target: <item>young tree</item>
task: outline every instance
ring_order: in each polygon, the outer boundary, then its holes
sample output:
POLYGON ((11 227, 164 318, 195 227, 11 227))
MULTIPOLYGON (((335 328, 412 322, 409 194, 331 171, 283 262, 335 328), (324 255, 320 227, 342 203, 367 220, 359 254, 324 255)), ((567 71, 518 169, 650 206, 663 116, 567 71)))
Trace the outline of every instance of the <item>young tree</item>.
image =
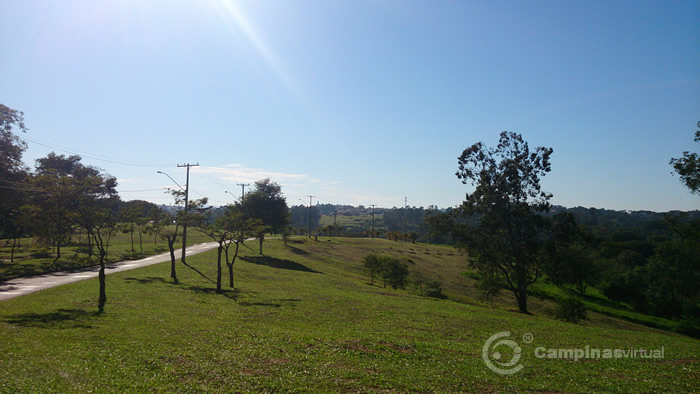
POLYGON ((98 312, 102 313, 107 300, 106 291, 105 264, 111 237, 117 226, 117 221, 119 198, 116 190, 117 182, 116 178, 103 174, 97 168, 80 165, 75 168, 72 175, 73 185, 79 192, 76 196, 76 218, 78 222, 87 232, 93 243, 98 250, 100 270, 98 276, 100 287, 99 291, 98 312))
POLYGON ((408 266, 403 262, 396 258, 390 256, 384 255, 379 257, 380 263, 380 272, 384 281, 384 288, 388 283, 393 289, 404 288, 406 280, 409 274, 408 266))
POLYGON ((225 261, 228 268, 229 276, 229 287, 234 288, 234 273, 233 268, 239 253, 240 247, 247 238, 260 232, 259 227, 264 227, 259 219, 250 218, 246 220, 244 216, 239 212, 233 211, 228 214, 226 218, 222 219, 229 230, 229 236, 227 241, 224 245, 225 261), (232 245, 235 245, 232 255, 228 253, 232 245))
POLYGON ((134 247, 133 234, 135 229, 138 233, 139 239, 139 247, 141 252, 143 252, 142 234, 154 215, 152 211, 161 211, 156 204, 142 200, 124 201, 120 206, 119 214, 121 223, 126 225, 128 231, 131 235, 132 253, 135 252, 134 247))
POLYGON ((528 287, 540 277, 542 261, 540 253, 541 231, 546 222, 537 212, 548 211, 551 194, 541 191, 540 178, 551 170, 550 162, 551 148, 537 147, 534 152, 530 152, 528 145, 519 134, 505 131, 501 133, 499 143, 496 148, 488 148, 479 142, 464 150, 458 161, 459 167, 456 176, 465 184, 472 184, 476 188, 471 194, 467 194, 464 202, 458 210, 458 214, 468 217, 478 215, 478 224, 475 228, 470 226, 468 220, 459 221, 453 228, 453 234, 459 247, 470 252, 472 265, 479 271, 498 271, 515 297, 520 311, 527 313, 528 287))
MULTIPOLYGON (((159 223, 153 225, 153 229, 162 239, 166 240, 171 258, 171 277, 176 284, 179 283, 176 272, 175 241, 176 243, 179 233, 180 221, 177 219, 177 215, 172 215, 168 213, 163 213, 159 223)), ((184 205, 185 195, 184 191, 178 190, 170 190, 169 193, 173 196, 176 205, 184 205)))
POLYGON ((374 275, 379 272, 381 267, 380 256, 372 253, 367 255, 363 259, 363 264, 364 268, 368 270, 370 274, 371 282, 372 286, 374 283, 374 275))
MULTIPOLYGON (((186 221, 190 224, 196 225, 203 221, 203 211, 207 210, 204 206, 207 202, 206 198, 189 202, 189 209, 187 213, 182 209, 174 215, 164 214, 162 219, 159 224, 153 226, 153 230, 157 232, 162 238, 167 241, 168 246, 171 259, 171 277, 175 283, 179 283, 177 277, 176 271, 175 244, 178 238, 180 226, 186 221)), ((176 206, 184 206, 185 196, 185 192, 181 190, 171 190, 167 192, 173 196, 176 206)))

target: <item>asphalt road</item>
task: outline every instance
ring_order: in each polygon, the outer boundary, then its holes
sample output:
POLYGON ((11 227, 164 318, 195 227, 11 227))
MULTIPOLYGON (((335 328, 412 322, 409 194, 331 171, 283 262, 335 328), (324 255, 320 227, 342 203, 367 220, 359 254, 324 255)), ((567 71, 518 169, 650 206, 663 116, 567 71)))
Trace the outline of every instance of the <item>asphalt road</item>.
MULTIPOLYGON (((7 299, 16 297, 37 291, 98 276, 99 266, 78 271, 66 272, 59 272, 38 276, 26 278, 16 278, 0 284, 0 301, 7 299)), ((164 262, 170 261, 169 251, 158 255, 154 255, 140 260, 131 260, 123 261, 107 265, 106 270, 106 274, 110 274, 164 262)), ((188 256, 204 252, 218 247, 217 242, 212 242, 187 246, 186 255, 188 256)), ((179 260, 181 253, 178 249, 175 253, 179 260)))

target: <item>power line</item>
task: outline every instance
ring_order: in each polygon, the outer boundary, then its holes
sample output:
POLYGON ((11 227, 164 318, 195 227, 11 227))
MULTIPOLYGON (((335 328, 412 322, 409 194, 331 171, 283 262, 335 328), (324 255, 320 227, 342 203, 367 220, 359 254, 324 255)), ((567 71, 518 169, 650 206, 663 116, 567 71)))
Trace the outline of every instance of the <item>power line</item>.
POLYGON ((163 187, 164 188, 150 189, 132 190, 123 190, 117 191, 120 193, 139 192, 155 191, 166 190, 170 190, 169 188, 163 187))
POLYGON ((152 163, 129 161, 122 160, 114 158, 110 158, 105 156, 101 157, 85 152, 48 143, 24 136, 23 139, 39 145, 72 154, 76 154, 82 157, 89 158, 95 160, 124 165, 143 167, 157 167, 168 166, 172 164, 158 163, 152 163))

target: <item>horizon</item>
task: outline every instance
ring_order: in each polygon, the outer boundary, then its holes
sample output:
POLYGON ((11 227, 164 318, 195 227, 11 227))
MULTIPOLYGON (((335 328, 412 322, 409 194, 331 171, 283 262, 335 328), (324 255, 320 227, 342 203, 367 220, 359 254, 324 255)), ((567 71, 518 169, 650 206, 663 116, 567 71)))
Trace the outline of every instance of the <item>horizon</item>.
POLYGON ((81 155, 83 164, 97 167, 118 178, 120 198, 168 205, 172 201, 163 188, 176 186, 160 170, 184 186, 186 173, 177 164, 198 163, 190 172, 190 198, 208 197, 211 204, 225 205, 240 196, 241 186, 267 177, 280 184, 290 206, 312 198, 314 204, 404 206, 449 208, 460 205, 473 187, 461 184, 455 175, 459 153, 478 141, 494 148, 501 130, 519 132, 531 147, 553 147, 552 171, 541 179, 543 190, 552 193, 551 205, 627 211, 671 212, 700 210, 700 199, 681 184, 668 161, 698 148, 692 137, 700 116, 700 58, 695 19, 700 13, 700 2, 667 3, 626 1, 612 3, 480 2, 361 1, 346 3, 299 2, 271 4, 229 0, 96 2, 29 0, 0 4, 6 22, 0 28, 0 39, 7 61, 0 63, 3 105, 23 112, 29 132, 18 136, 29 143, 23 159, 29 167, 50 152, 81 155))

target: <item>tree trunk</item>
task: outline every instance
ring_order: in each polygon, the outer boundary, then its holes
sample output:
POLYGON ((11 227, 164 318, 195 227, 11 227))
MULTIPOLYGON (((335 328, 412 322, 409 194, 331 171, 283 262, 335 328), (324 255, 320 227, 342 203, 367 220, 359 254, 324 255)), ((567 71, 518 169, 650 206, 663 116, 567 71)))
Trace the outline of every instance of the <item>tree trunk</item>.
POLYGON ((143 252, 142 239, 142 230, 140 226, 139 227, 139 241, 140 251, 143 252))
POLYGON ((134 251, 134 239, 133 235, 134 231, 132 226, 130 233, 131 245, 131 251, 133 255, 134 251))
POLYGON ((524 313, 528 313, 527 310, 527 295, 526 290, 518 290, 514 291, 520 312, 524 313))
POLYGON ((175 255, 174 246, 175 239, 171 239, 169 236, 167 240, 171 259, 171 277, 174 281, 175 284, 179 283, 177 278, 176 271, 176 259, 175 255))
POLYGON ((56 263, 61 257, 60 241, 56 241, 55 245, 56 255, 55 259, 54 259, 53 263, 56 263))
POLYGON ((87 234, 88 240, 88 257, 92 257, 93 253, 93 246, 92 237, 89 229, 87 234))
POLYGON ((264 235, 261 235, 259 238, 259 254, 262 255, 263 255, 263 247, 264 235))
POLYGON ((14 263, 14 252, 17 245, 17 239, 15 236, 13 239, 13 242, 11 250, 10 262, 11 264, 14 263))
POLYGON ((216 288, 217 293, 221 293, 222 271, 221 258, 223 246, 220 244, 218 248, 217 265, 217 290, 216 288))
POLYGON ((106 295, 106 280, 105 282, 106 276, 105 271, 104 256, 101 251, 100 260, 100 268, 98 277, 99 279, 99 295, 98 312, 103 313, 107 298, 106 295))
POLYGON ((242 242, 242 240, 240 240, 236 242, 236 246, 235 251, 233 257, 229 266, 229 274, 230 286, 233 290, 234 286, 234 282, 233 267, 235 263, 239 250, 240 245, 242 242))

